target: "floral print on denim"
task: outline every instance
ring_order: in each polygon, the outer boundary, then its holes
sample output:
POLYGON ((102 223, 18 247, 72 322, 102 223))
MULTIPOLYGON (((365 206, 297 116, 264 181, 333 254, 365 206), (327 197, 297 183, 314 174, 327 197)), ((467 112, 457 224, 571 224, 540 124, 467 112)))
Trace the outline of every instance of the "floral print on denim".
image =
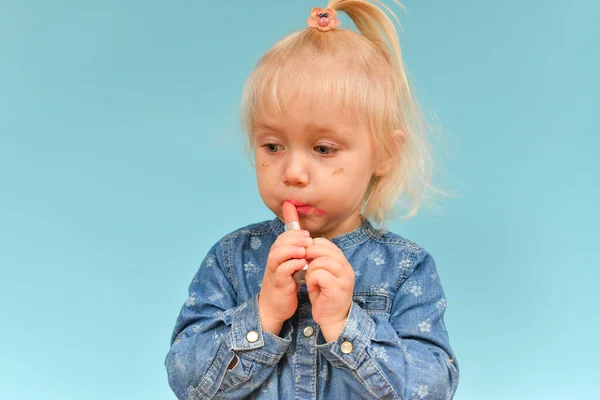
POLYGON ((165 362, 170 386, 178 399, 356 399, 453 399, 459 380, 459 366, 450 344, 444 320, 447 302, 433 258, 420 246, 396 234, 376 230, 366 218, 359 228, 331 239, 343 252, 355 271, 355 294, 345 326, 337 340, 327 343, 312 317, 306 286, 302 285, 298 294, 298 309, 295 315, 285 322, 279 335, 273 335, 261 329, 257 298, 270 247, 284 229, 283 222, 276 218, 239 229, 225 236, 213 245, 192 280, 175 325, 165 362), (238 363, 228 368, 234 357, 238 363))

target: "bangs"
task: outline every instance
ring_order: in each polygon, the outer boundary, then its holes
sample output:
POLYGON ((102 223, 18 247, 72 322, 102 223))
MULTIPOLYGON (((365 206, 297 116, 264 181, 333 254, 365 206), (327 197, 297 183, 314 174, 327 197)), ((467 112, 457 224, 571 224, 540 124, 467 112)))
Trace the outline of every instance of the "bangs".
POLYGON ((389 67, 379 58, 352 58, 340 51, 333 58, 328 52, 314 48, 295 49, 288 45, 286 54, 276 47, 273 54, 269 53, 263 58, 246 83, 243 101, 243 118, 249 138, 253 141, 255 121, 259 118, 275 113, 281 116, 288 115, 296 109, 295 102, 301 96, 310 99, 311 103, 326 111, 333 109, 342 110, 357 120, 361 126, 370 130, 379 129, 393 122, 389 120, 398 101, 397 92, 393 83, 389 78, 389 67))

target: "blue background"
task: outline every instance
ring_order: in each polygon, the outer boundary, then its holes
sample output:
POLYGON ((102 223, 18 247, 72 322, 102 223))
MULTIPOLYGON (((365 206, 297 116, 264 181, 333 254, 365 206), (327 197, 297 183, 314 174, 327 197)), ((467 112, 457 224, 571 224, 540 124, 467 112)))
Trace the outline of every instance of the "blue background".
MULTIPOLYGON (((242 139, 238 115, 242 84, 259 56, 284 35, 303 27, 314 1, 186 1, 130 0, 78 1, 0 1, 0 399, 172 399, 163 363, 178 310, 186 299, 188 285, 210 246, 226 233, 249 223, 274 218, 261 201, 242 139)), ((417 94, 428 114, 439 121, 436 147, 442 168, 437 183, 459 194, 442 202, 442 212, 423 212, 410 221, 396 220, 391 230, 423 245, 435 257, 447 297, 446 324, 462 370, 456 399, 592 399, 597 391, 600 325, 598 314, 599 247, 598 130, 600 53, 598 49, 600 3, 592 1, 462 1, 405 0, 409 13, 398 12, 405 31, 401 36, 406 63, 417 94)))

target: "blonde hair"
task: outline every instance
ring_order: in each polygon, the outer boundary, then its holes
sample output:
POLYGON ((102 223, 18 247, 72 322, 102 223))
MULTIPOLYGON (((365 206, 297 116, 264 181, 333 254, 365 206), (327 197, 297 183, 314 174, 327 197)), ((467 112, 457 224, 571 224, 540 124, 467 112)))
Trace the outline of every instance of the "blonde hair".
POLYGON ((245 83, 242 104, 242 118, 251 150, 253 146, 255 120, 266 111, 267 103, 278 112, 285 113, 286 107, 299 92, 310 94, 325 107, 353 107, 361 122, 361 128, 369 132, 375 160, 383 160, 388 167, 386 172, 372 178, 363 199, 361 214, 385 230, 386 220, 394 219, 394 206, 403 193, 409 200, 408 213, 401 218, 414 217, 422 203, 430 200, 430 193, 444 193, 433 186, 431 180, 435 166, 426 135, 425 124, 408 82, 403 64, 399 40, 394 24, 384 11, 388 12, 399 22, 393 12, 379 0, 331 0, 326 7, 348 15, 361 33, 335 28, 325 33, 310 27, 288 35, 264 54, 245 83))

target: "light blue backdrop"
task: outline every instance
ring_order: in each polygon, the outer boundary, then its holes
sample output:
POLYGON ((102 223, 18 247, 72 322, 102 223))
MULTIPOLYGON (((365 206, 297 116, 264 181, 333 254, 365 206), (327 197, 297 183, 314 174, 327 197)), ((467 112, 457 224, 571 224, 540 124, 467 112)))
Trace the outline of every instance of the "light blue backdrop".
MULTIPOLYGON (((127 0, 79 1, 0 1, 0 399, 172 399, 163 364, 176 316, 187 295, 188 284, 210 246, 223 235, 246 224, 273 217, 259 198, 254 175, 245 156, 238 121, 239 96, 246 76, 262 52, 287 33, 303 27, 311 7, 326 5, 309 1, 189 1, 127 0)), ((409 222, 397 221, 392 230, 424 246, 434 255, 447 296, 446 321, 462 371, 457 399, 594 399, 597 395, 600 324, 598 318, 599 245, 598 112, 600 108, 599 3, 591 0, 557 1, 406 0, 409 13, 400 13, 405 60, 425 110, 440 119, 444 141, 437 145, 443 169, 438 182, 457 191, 460 196, 444 200, 442 214, 424 213, 409 222)))

